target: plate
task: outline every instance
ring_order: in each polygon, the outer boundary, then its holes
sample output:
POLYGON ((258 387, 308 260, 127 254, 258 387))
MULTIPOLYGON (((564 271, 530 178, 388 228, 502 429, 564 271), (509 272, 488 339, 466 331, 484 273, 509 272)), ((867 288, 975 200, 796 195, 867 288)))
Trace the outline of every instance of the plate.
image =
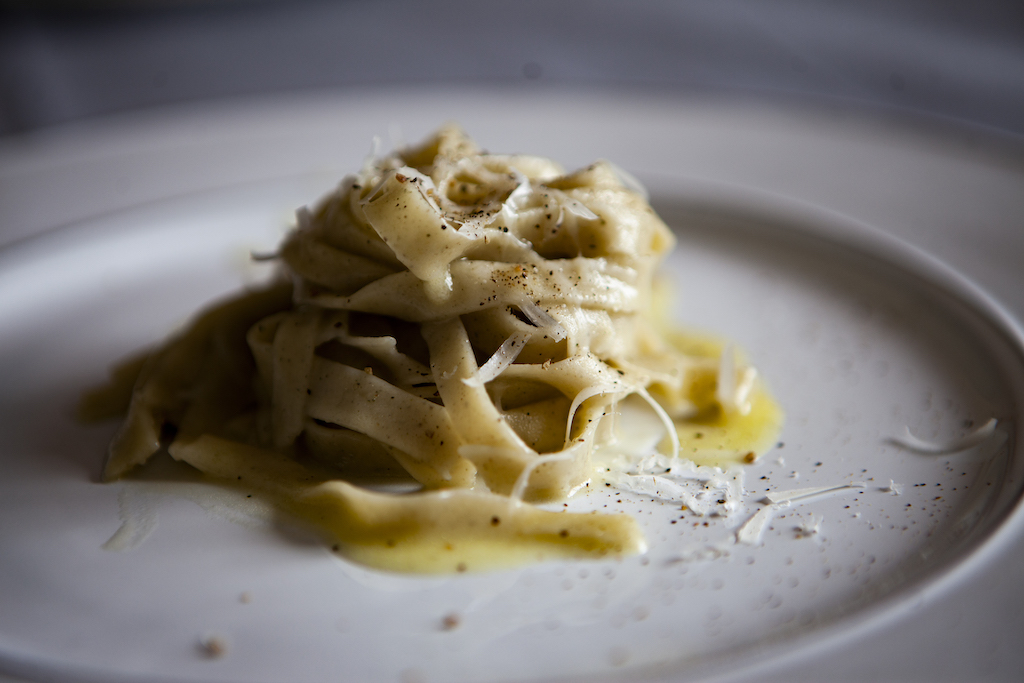
MULTIPOLYGON (((627 492, 600 492, 574 500, 572 506, 623 509, 641 520, 652 547, 646 555, 619 561, 555 563, 477 575, 425 578, 370 571, 335 558, 301 529, 194 482, 96 483, 113 425, 82 427, 71 418, 76 397, 124 354, 161 339, 205 302, 266 276, 246 255, 273 249, 294 209, 325 193, 341 176, 336 170, 280 169, 231 178, 178 180, 178 192, 145 188, 91 219, 68 210, 67 225, 16 243, 0 254, 0 394, 3 479, 0 484, 0 665, 12 674, 50 679, 279 681, 364 680, 529 680, 584 677, 698 679, 737 671, 769 655, 793 652, 897 619, 928 591, 950 590, 1019 528, 1023 460, 1016 436, 1024 393, 1024 345, 1013 315, 956 270, 888 233, 820 205, 760 188, 688 174, 686 165, 655 173, 656 163, 635 154, 615 160, 639 171, 652 189, 652 202, 679 236, 679 247, 665 265, 676 295, 674 320, 733 339, 748 352, 787 412, 787 425, 776 449, 745 471, 746 505, 734 516, 702 518, 627 492), (813 487, 845 487, 779 508, 752 543, 733 542, 750 519, 768 509, 763 495, 813 487), (991 437, 953 454, 922 453, 893 442, 905 429, 936 444, 953 442, 995 418, 991 437), (224 646, 220 656, 210 657, 210 641, 224 646)), ((528 140, 553 136, 538 117, 487 139, 494 122, 476 136, 489 148, 536 151, 528 140)), ((156 145, 121 168, 174 156, 166 122, 156 145)), ((566 144, 549 153, 571 164, 585 162, 588 144, 566 144)), ((301 109, 257 125, 292 129, 310 113, 301 109)), ((355 131, 381 101, 349 114, 355 131)), ((221 129, 220 148, 239 143, 221 129)), ((86 153, 76 163, 109 164, 86 153)), ((485 120, 486 108, 478 105, 470 120, 485 120)), ((586 125, 607 126, 600 115, 586 125)))

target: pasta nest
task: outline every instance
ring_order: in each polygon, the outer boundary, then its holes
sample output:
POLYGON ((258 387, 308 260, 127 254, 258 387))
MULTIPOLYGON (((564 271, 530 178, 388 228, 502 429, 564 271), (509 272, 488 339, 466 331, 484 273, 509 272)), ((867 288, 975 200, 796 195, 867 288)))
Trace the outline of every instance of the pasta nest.
MULTIPOLYGON (((588 482, 594 445, 610 437, 615 403, 638 393, 667 421, 694 412, 687 376, 692 361, 664 342, 655 317, 652 289, 657 268, 675 239, 637 187, 607 161, 569 173, 543 157, 487 154, 455 127, 442 130, 422 145, 370 160, 312 209, 299 209, 296 224, 278 251, 282 277, 273 287, 237 300, 189 331, 204 360, 163 379, 189 388, 152 411, 145 443, 152 445, 167 421, 175 425, 178 441, 210 433, 264 448, 315 458, 355 479, 408 474, 425 488, 474 487, 527 500, 563 499, 588 482), (207 378, 201 386, 188 381, 188 375, 207 378)), ((141 459, 114 445, 106 472, 114 479, 141 459)), ((179 349, 188 338, 162 351, 165 369, 179 349)), ((141 432, 119 435, 123 449, 141 432)))

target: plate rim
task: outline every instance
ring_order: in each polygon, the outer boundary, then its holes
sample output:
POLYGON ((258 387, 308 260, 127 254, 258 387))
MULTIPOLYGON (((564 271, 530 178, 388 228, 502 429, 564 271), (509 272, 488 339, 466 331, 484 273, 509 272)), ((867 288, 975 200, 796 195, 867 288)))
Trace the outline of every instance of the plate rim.
MULTIPOLYGON (((694 191, 704 204, 731 216, 748 217, 767 224, 768 239, 776 243, 781 236, 849 250, 918 281, 976 314, 1011 346, 1024 370, 1024 327, 999 301, 954 268, 918 247, 854 218, 829 209, 756 189, 687 178, 679 182, 688 189, 669 195, 659 188, 652 191, 652 202, 657 206, 661 197, 675 204, 687 205, 694 200, 686 195, 694 191)), ((661 672, 669 672, 667 680, 692 680, 727 660, 739 660, 727 670, 733 676, 763 665, 767 647, 772 663, 803 655, 816 648, 833 648, 883 624, 900 618, 918 601, 949 592, 968 579, 1024 531, 1024 488, 1019 488, 1014 502, 981 538, 942 564, 878 598, 837 614, 825 614, 825 621, 808 630, 793 629, 760 644, 744 642, 703 659, 670 660, 626 669, 631 672, 649 672, 656 680, 661 672)), ((176 195, 64 225, 0 249, 0 263, 22 259, 45 261, 50 255, 45 246, 80 231, 91 241, 120 238, 137 232, 136 228, 103 227, 107 221, 140 212, 144 214, 200 196, 221 196, 254 191, 262 186, 325 176, 325 171, 232 184, 195 193, 176 195)), ((31 675, 61 671, 78 676, 79 672, 57 659, 43 660, 21 657, 19 652, 0 645, 0 666, 31 675)), ((112 677, 97 670, 79 679, 94 680, 112 677)), ((610 671, 595 678, 617 680, 621 677, 610 671)), ((672 226, 674 230, 685 238, 685 227, 672 226)), ((186 680, 156 677, 151 680, 186 680)), ((1014 448, 1020 458, 1021 443, 1014 448)), ((138 677, 122 676, 124 680, 138 677)))

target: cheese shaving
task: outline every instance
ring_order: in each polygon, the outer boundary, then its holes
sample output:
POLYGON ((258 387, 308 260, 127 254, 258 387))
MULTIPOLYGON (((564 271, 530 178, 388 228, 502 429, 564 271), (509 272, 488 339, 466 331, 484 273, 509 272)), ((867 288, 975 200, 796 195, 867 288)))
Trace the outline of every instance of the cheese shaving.
POLYGON ((891 443, 909 450, 925 454, 934 454, 941 455, 958 453, 967 450, 984 442, 995 432, 998 422, 997 418, 991 418, 978 428, 962 436, 943 443, 931 442, 921 439, 913 434, 908 427, 904 427, 903 434, 889 439, 891 443))
POLYGON ((769 492, 763 498, 766 504, 762 507, 737 530, 735 536, 737 542, 748 545, 761 545, 765 531, 777 512, 792 505, 796 505, 811 501, 825 495, 845 490, 865 488, 865 482, 853 482, 853 483, 822 487, 815 487, 782 491, 769 492))
POLYGON ((518 302, 518 307, 533 325, 539 328, 541 332, 545 333, 555 341, 561 341, 566 338, 567 333, 564 327, 553 317, 546 311, 537 304, 529 299, 525 298, 518 302))
POLYGON ((813 487, 783 491, 779 491, 769 492, 765 494, 764 499, 771 503, 781 503, 800 502, 826 494, 848 489, 861 489, 865 488, 865 482, 853 482, 853 483, 822 487, 813 487))
POLYGON ((506 368, 514 362, 530 339, 532 335, 526 332, 519 332, 506 339, 498 349, 478 371, 473 377, 463 379, 464 383, 471 386, 482 386, 498 377, 506 368))

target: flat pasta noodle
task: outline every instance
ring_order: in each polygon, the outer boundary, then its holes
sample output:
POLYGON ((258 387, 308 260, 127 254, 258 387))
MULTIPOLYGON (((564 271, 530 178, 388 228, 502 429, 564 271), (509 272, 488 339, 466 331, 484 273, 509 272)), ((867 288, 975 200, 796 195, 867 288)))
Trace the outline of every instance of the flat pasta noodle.
POLYGON ((327 530, 343 553, 356 560, 391 569, 440 572, 488 565, 480 548, 519 547, 529 556, 601 556, 640 552, 645 546, 639 526, 627 515, 555 515, 530 504, 562 499, 585 487, 592 475, 593 449, 614 436, 607 420, 621 400, 636 394, 651 402, 661 420, 721 421, 731 407, 714 390, 718 360, 685 354, 662 336, 652 291, 656 271, 675 238, 634 187, 624 185, 613 166, 602 161, 570 174, 541 157, 485 154, 457 128, 448 126, 420 146, 370 161, 315 207, 297 211, 297 225, 279 249, 280 280, 263 289, 248 292, 209 310, 142 364, 122 427, 113 440, 105 469, 107 480, 123 477, 162 448, 225 484, 247 486, 327 530), (360 480, 405 477, 421 488, 411 493, 376 493, 356 485, 360 480), (412 548, 431 559, 416 565, 412 548))

